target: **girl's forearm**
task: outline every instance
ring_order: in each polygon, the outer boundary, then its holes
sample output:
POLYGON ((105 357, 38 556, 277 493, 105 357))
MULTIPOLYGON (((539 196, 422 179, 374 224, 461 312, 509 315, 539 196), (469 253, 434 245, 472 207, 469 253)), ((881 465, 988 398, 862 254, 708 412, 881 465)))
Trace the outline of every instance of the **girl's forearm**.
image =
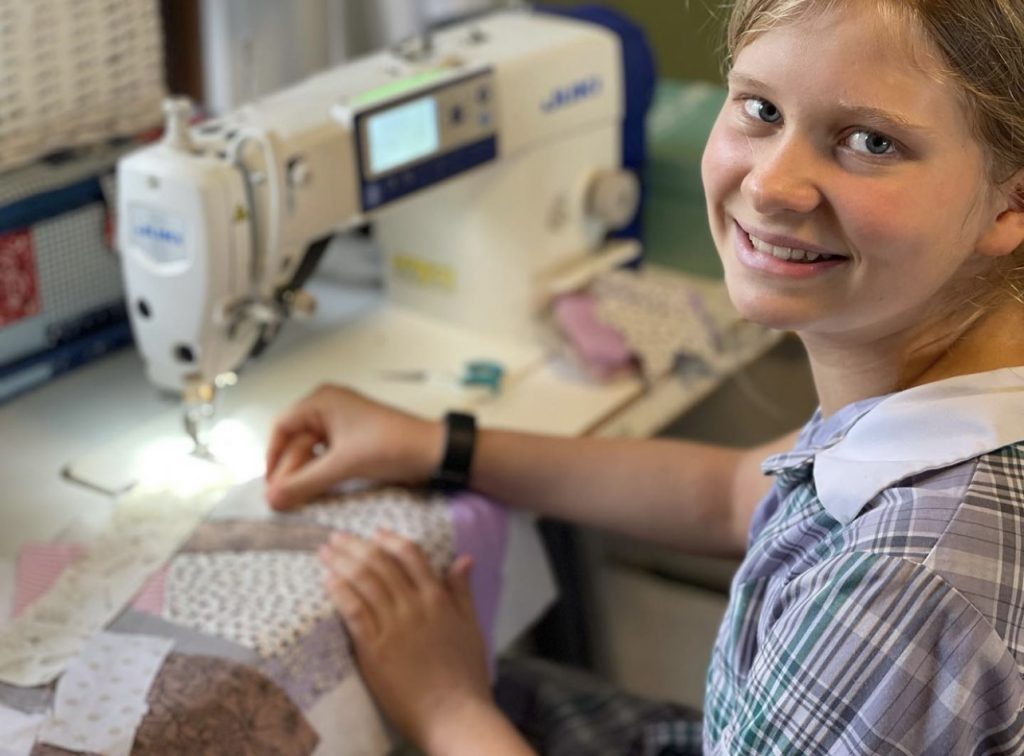
POLYGON ((730 556, 742 554, 744 542, 736 537, 734 501, 745 494, 736 490, 737 471, 745 453, 741 450, 680 441, 579 438, 562 438, 486 429, 479 432, 471 473, 472 488, 506 504, 544 515, 679 548, 688 552, 730 556))

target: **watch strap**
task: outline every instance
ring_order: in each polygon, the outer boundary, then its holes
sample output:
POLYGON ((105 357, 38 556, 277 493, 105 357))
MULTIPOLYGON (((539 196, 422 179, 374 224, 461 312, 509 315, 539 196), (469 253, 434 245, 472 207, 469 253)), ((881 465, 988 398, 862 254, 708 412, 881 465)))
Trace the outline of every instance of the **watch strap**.
POLYGON ((444 453, 440 464, 431 480, 432 486, 441 490, 450 491, 468 487, 470 477, 470 471, 476 440, 476 421, 473 415, 460 412, 448 412, 444 419, 446 431, 444 453))

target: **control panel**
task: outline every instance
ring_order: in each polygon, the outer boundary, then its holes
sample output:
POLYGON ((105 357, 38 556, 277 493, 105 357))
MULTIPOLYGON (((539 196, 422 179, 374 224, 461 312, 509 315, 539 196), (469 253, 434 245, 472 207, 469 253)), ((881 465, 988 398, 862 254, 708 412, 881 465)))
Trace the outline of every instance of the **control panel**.
POLYGON ((442 85, 432 90, 423 91, 359 112, 355 120, 360 174, 362 210, 368 211, 495 159, 497 152, 497 117, 493 72, 486 70, 442 85))

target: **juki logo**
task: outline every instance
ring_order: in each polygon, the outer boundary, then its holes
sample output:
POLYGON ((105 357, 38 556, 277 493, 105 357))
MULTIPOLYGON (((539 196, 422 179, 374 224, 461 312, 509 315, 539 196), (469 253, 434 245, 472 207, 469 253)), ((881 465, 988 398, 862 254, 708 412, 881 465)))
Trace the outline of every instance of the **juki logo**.
POLYGON ((600 92, 602 84, 601 80, 596 74, 556 89, 539 105, 544 112, 551 112, 588 98, 595 96, 600 92))
POLYGON ((163 228, 148 224, 135 226, 134 232, 138 237, 171 244, 176 245, 180 245, 184 243, 184 239, 183 234, 169 229, 163 228))

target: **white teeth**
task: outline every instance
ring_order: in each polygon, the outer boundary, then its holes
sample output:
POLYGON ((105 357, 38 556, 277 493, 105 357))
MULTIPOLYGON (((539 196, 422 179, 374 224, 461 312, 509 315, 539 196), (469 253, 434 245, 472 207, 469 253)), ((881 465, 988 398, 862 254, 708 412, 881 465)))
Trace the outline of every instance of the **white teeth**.
POLYGON ((804 262, 813 262, 823 257, 820 253, 813 252, 801 249, 796 249, 772 245, 758 238, 748 234, 751 243, 754 248, 764 253, 769 254, 779 259, 787 261, 804 262))

